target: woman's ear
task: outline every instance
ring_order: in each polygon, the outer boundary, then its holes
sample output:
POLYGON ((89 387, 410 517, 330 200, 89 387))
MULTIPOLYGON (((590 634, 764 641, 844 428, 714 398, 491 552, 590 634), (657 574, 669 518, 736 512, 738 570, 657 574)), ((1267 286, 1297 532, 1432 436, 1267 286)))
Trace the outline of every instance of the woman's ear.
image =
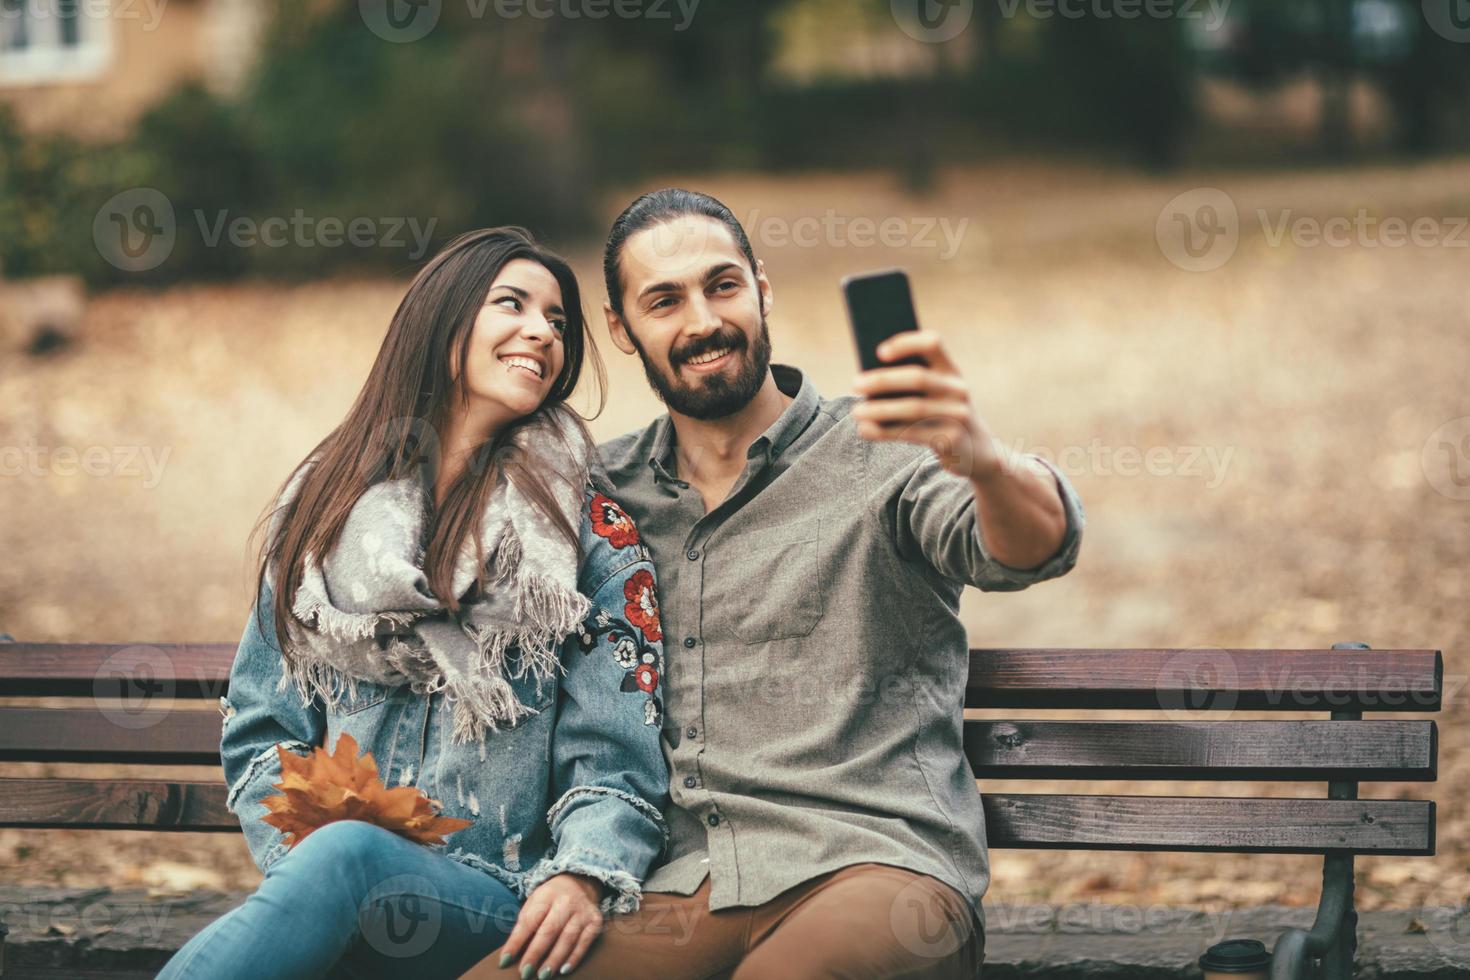
POLYGON ((623 317, 613 310, 610 303, 604 302, 603 309, 609 333, 614 344, 624 353, 630 355, 635 354, 637 349, 629 334, 623 317))

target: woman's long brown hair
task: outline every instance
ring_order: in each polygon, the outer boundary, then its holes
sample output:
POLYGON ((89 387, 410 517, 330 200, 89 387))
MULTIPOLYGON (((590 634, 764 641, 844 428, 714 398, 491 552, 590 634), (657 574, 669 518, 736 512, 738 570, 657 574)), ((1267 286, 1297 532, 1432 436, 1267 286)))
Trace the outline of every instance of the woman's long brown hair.
MULTIPOLYGON (((432 505, 423 565, 430 590, 449 611, 460 607, 450 583, 459 548, 468 533, 479 545, 481 515, 502 472, 578 547, 579 528, 570 525, 557 506, 543 474, 536 472, 510 438, 536 414, 560 411, 583 424, 566 402, 578 384, 586 359, 590 359, 596 385, 597 414, 605 404, 606 370, 587 329, 577 281, 568 263, 516 226, 468 232, 451 242, 416 275, 395 313, 366 382, 345 419, 293 470, 276 495, 278 501, 305 466, 298 491, 279 508, 268 507, 255 530, 274 525, 260 549, 256 596, 262 596, 271 569, 276 640, 289 657, 292 600, 301 583, 306 555, 326 556, 337 543, 353 505, 371 484, 419 472, 433 488, 432 471, 438 460, 438 436, 456 408, 454 399, 466 404, 469 393, 450 376, 451 351, 458 349, 457 364, 467 364, 473 324, 497 275, 513 259, 529 259, 545 267, 559 283, 566 317, 563 366, 538 412, 509 425, 477 449, 438 507, 432 505)), ((483 587, 486 571, 481 554, 478 587, 483 587)))

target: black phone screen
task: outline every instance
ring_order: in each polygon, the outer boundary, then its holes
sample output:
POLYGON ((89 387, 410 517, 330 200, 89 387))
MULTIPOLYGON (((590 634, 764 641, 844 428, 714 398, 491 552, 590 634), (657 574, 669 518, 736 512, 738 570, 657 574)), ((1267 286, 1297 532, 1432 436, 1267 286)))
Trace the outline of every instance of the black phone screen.
POLYGON ((846 277, 842 285, 862 371, 901 364, 923 364, 920 360, 911 358, 893 362, 881 362, 875 352, 880 343, 897 333, 919 329, 908 278, 900 269, 846 277))

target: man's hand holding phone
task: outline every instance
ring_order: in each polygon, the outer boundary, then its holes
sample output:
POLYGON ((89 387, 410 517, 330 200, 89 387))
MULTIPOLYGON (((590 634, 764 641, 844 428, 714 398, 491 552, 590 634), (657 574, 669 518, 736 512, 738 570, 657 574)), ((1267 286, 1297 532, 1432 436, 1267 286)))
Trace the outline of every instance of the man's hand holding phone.
POLYGON ((881 342, 876 349, 878 360, 884 364, 916 358, 920 363, 881 367, 861 373, 854 382, 855 392, 865 398, 852 412, 861 436, 874 441, 902 441, 923 445, 933 450, 944 468, 979 485, 1002 470, 1006 460, 1003 447, 974 409, 968 385, 937 334, 921 330, 904 330, 881 342))

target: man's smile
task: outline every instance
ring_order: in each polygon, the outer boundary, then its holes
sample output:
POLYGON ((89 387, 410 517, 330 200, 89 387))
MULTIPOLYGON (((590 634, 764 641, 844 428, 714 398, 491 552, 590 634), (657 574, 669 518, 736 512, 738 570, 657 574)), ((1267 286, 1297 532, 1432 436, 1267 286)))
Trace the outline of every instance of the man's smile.
POLYGON ((734 347, 722 347, 686 360, 682 366, 697 373, 709 373, 720 369, 727 363, 735 352, 734 347))

